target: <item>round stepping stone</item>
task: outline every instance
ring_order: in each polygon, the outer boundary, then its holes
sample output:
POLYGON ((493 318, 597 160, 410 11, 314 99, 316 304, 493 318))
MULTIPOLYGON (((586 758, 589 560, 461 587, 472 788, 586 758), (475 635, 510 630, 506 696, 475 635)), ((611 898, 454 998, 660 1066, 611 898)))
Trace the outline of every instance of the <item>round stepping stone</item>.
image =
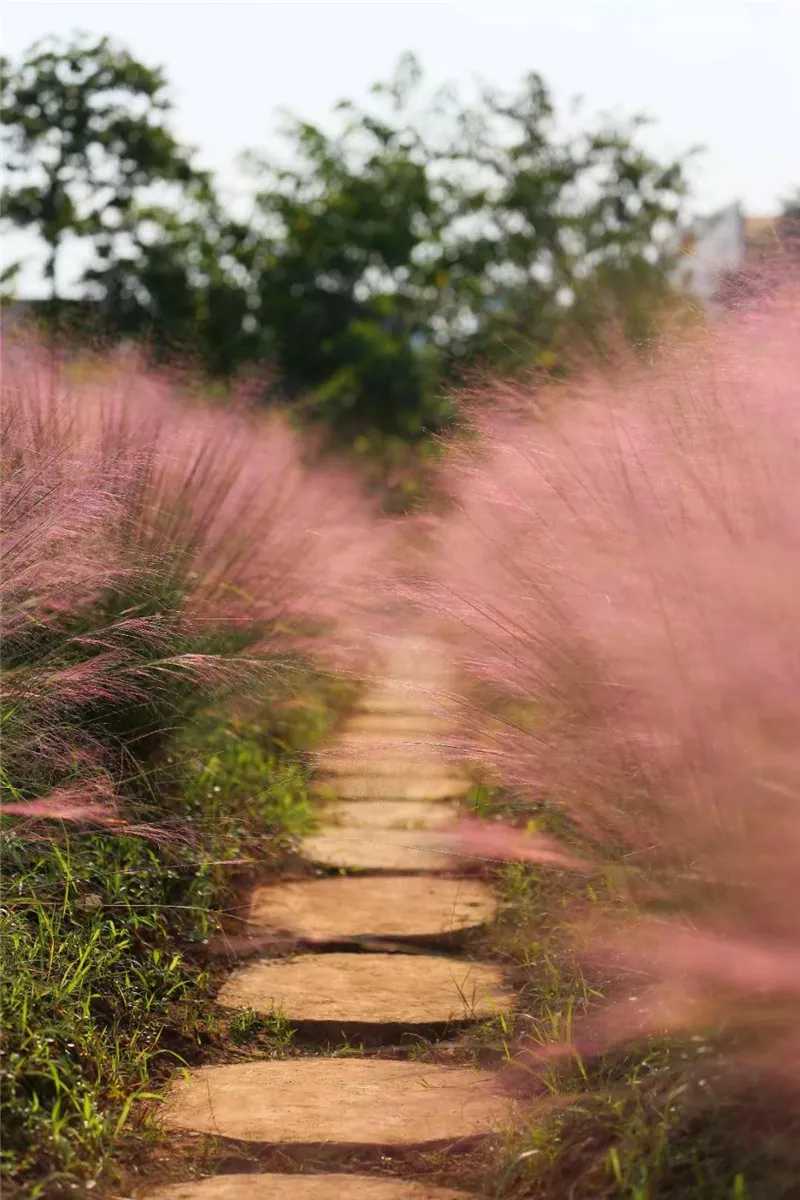
POLYGON ((286 930, 299 936, 316 935, 346 937, 364 935, 395 937, 435 937, 478 926, 493 919, 496 905, 491 889, 478 881, 441 878, 388 876, 364 878, 337 878, 292 882, 256 887, 251 898, 250 924, 286 930))
POLYGON ((457 806, 442 802, 434 803, 427 801, 365 801, 335 802, 326 807, 322 814, 326 824, 361 828, 414 830, 427 829, 445 829, 455 824, 460 816, 457 806))
POLYGON ((302 856, 313 863, 330 867, 370 870, 421 871, 447 871, 459 867, 459 859, 452 854, 453 838, 437 832, 390 829, 372 830, 356 827, 332 829, 303 839, 298 847, 302 856))
POLYGON ((146 1200, 469 1200, 465 1193, 409 1180, 338 1174, 301 1175, 248 1174, 244 1175, 225 1175, 166 1186, 147 1194, 146 1200))
POLYGON ((291 961, 262 961, 233 972, 217 996, 218 1002, 228 1008, 251 1008, 267 1014, 279 1010, 291 1021, 330 1021, 384 1024, 431 1024, 478 1019, 509 1008, 513 999, 499 968, 486 964, 475 964, 432 955, 335 953, 303 957, 291 961))
POLYGON ((455 1141, 492 1132, 506 1120, 508 1101, 500 1094, 494 1072, 375 1059, 308 1058, 279 1061, 266 1061, 203 1067, 189 1071, 188 1078, 177 1079, 171 1089, 165 1122, 167 1128, 188 1130, 263 1144, 417 1145, 455 1141))
POLYGON ((390 775, 360 773, 335 775, 331 774, 318 776, 314 786, 317 791, 346 800, 365 800, 378 799, 434 801, 452 799, 465 795, 471 790, 472 782, 461 775, 417 771, 390 775))

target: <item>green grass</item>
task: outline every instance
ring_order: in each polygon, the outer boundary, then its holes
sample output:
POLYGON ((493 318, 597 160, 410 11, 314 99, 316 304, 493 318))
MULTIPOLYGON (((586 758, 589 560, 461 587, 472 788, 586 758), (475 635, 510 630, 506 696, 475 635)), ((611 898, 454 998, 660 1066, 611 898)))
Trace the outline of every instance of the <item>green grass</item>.
MULTIPOLYGON (((207 998, 212 977, 200 951, 203 941, 216 931, 238 869, 231 860, 250 859, 273 869, 293 840, 311 827, 312 813, 305 749, 323 732, 332 716, 327 694, 308 677, 305 703, 284 714, 209 712, 181 733, 170 752, 173 792, 159 796, 161 823, 192 834, 192 844, 161 844, 136 838, 48 829, 47 841, 22 840, 6 818, 3 831, 2 928, 4 994, 2 1055, 4 1195, 57 1196, 98 1181, 92 1195, 104 1195, 115 1175, 117 1158, 148 1133, 148 1105, 137 1102, 155 1096, 170 1071, 216 1035, 207 998)), ((273 1047, 291 1036, 280 1019, 239 1014, 225 1032, 234 1042, 265 1033, 273 1047)))

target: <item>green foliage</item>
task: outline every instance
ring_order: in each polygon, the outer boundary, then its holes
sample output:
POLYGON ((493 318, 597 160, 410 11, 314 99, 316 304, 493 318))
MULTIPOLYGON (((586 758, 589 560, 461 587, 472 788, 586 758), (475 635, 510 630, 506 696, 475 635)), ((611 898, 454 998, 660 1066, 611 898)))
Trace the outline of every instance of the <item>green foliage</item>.
POLYGON ((81 1176, 100 1168, 135 1099, 153 1086, 148 1083, 168 1005, 185 997, 194 973, 175 950, 177 933, 202 929, 203 907, 192 908, 191 888, 182 890, 174 873, 160 864, 158 852, 141 842, 119 838, 61 839, 55 844, 22 842, 6 830, 3 849, 3 953, 6 988, 3 1014, 4 1169, 13 1184, 29 1178, 39 1191, 53 1174, 81 1176), (187 908, 170 908, 177 897, 187 908))
POLYGON ((156 360, 195 361, 202 370, 221 377, 230 376, 247 364, 259 364, 272 355, 271 332, 256 323, 249 288, 249 232, 246 226, 227 217, 212 194, 187 198, 179 213, 163 206, 140 206, 135 212, 126 251, 88 270, 84 280, 101 302, 104 330, 115 337, 123 336, 145 343, 156 360))
POLYGON ((59 244, 67 232, 92 238, 98 255, 84 280, 87 296, 98 300, 107 332, 147 341, 158 356, 191 355, 203 369, 225 375, 266 362, 273 371, 273 394, 328 427, 340 442, 416 442, 451 421, 448 387, 472 367, 558 369, 575 337, 595 345, 614 324, 638 342, 650 336, 669 297, 666 245, 685 187, 682 161, 660 163, 640 148, 637 120, 616 128, 600 123, 573 135, 561 131, 550 92, 540 75, 530 73, 511 96, 487 87, 466 98, 450 87, 429 95, 416 59, 406 55, 389 83, 378 83, 367 107, 343 100, 326 127, 293 117, 285 123, 286 163, 247 155, 257 187, 254 217, 246 223, 232 218, 162 122, 169 109, 163 77, 104 40, 33 50, 5 84, 10 169, 26 179, 8 194, 7 217, 40 233, 49 245, 51 283, 59 244), (181 206, 155 202, 143 190, 157 180, 180 187, 181 206), (110 167, 101 178, 94 165, 97 152, 110 167))
POLYGON ((251 1008, 238 1009, 230 1023, 229 1032, 234 1041, 240 1044, 266 1043, 269 1048, 276 1053, 283 1051, 291 1045, 294 1034, 286 1019, 279 1014, 262 1014, 251 1008))
POLYGON ((371 430, 412 439, 447 422, 449 410, 441 389, 466 364, 484 360, 513 366, 543 357, 546 364, 567 330, 583 327, 596 334, 615 317, 640 337, 668 292, 664 236, 674 220, 684 188, 682 163, 657 163, 636 144, 637 121, 622 129, 601 127, 573 138, 558 133, 552 99, 542 78, 531 73, 512 97, 487 88, 474 101, 447 89, 426 100, 417 63, 407 56, 391 84, 374 86, 378 114, 345 101, 338 106, 342 121, 336 134, 295 118, 286 125, 292 167, 250 159, 261 180, 261 272, 253 281, 260 323, 271 330, 283 382, 290 395, 305 395, 307 408, 347 435, 371 430))
POLYGON ((782 217, 793 220, 800 220, 800 187, 798 187, 782 202, 782 217))
MULTIPOLYGON (((192 948, 219 928, 219 913, 236 876, 224 862, 258 854, 259 860, 275 859, 283 846, 310 827, 309 774, 297 752, 274 740, 270 716, 260 709, 256 721, 226 711, 207 715, 172 742, 175 790, 162 796, 162 823, 192 833, 191 848, 116 836, 57 833, 46 841, 22 841, 7 824, 3 830, 2 943, 4 983, 2 1080, 4 1101, 3 1169, 6 1185, 30 1196, 46 1194, 51 1187, 98 1177, 122 1137, 141 1137, 148 1129, 139 1101, 155 1093, 169 1066, 176 1066, 202 1035, 210 975, 192 948)), ((309 708, 297 709, 301 720, 279 719, 296 743, 309 744, 329 720, 322 689, 312 681, 309 708)), ((280 1018, 240 1019, 228 1030, 234 1039, 259 1039, 271 1053, 288 1044, 292 1033, 280 1018)))
POLYGON ((17 67, 2 60, 2 116, 4 131, 4 166, 13 181, 5 193, 4 217, 15 225, 38 232, 48 247, 47 277, 53 302, 57 299, 57 265, 60 248, 68 235, 89 239, 101 262, 111 259, 121 237, 137 227, 136 203, 142 191, 157 183, 204 189, 207 179, 195 170, 186 151, 181 148, 164 122, 171 107, 165 95, 166 82, 161 70, 148 68, 107 38, 93 39, 78 35, 69 42, 54 38, 35 44, 17 67))

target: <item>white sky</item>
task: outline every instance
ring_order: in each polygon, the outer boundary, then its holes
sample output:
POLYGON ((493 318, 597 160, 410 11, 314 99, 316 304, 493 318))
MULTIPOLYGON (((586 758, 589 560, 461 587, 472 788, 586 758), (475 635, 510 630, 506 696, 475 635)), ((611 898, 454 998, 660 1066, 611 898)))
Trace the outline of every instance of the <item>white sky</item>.
MULTIPOLYGON (((178 135, 199 147, 203 163, 219 171, 224 182, 241 187, 234 160, 243 148, 270 146, 279 107, 319 120, 343 94, 362 99, 370 83, 387 77, 404 49, 417 51, 432 83, 479 77, 511 88, 528 69, 542 72, 560 103, 582 94, 587 112, 648 113, 658 124, 643 135, 649 149, 667 157, 698 143, 707 148, 693 172, 697 210, 707 210, 740 199, 750 214, 769 213, 800 181, 800 0, 408 0, 253 2, 153 2, 47 3, 17 1, 2 4, 3 50, 13 61, 38 37, 79 29, 120 39, 143 61, 164 66, 173 87, 178 135)), ((20 295, 35 293, 38 272, 32 262, 21 280, 20 295)), ((4 258, 8 262, 29 247, 17 237, 7 239, 4 258)))

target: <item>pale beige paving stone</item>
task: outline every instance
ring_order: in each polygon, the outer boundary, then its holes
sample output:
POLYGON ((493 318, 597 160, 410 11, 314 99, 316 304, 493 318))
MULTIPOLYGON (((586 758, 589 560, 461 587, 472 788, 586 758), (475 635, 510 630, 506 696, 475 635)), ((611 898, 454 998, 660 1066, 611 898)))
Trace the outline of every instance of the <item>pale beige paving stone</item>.
POLYGON ((397 684, 391 687, 385 687, 366 693, 355 706, 355 713, 382 714, 410 717, 414 716, 444 720, 456 711, 456 702, 451 695, 431 688, 397 684))
POLYGON ((424 871, 451 871, 469 864, 469 860, 458 859, 456 837, 441 832, 420 830, 372 829, 361 827, 336 827, 302 839, 298 851, 307 861, 323 866, 357 870, 424 871))
POLYGON ((421 753, 418 749, 403 747, 398 749, 381 747, 367 751, 348 752, 339 750, 318 756, 317 768, 320 773, 329 777, 347 777, 354 774, 362 774, 368 777, 396 776, 402 778, 456 773, 442 758, 438 758, 431 752, 421 753))
POLYGON ((335 1144, 400 1146, 451 1143, 494 1132, 508 1120, 508 1101, 501 1092, 495 1072, 376 1059, 302 1057, 288 1060, 250 1062, 197 1068, 175 1081, 169 1094, 165 1118, 165 1128, 188 1130, 260 1144, 335 1144))
POLYGON ((382 739, 417 740, 427 738, 434 741, 447 735, 450 730, 448 723, 440 717, 428 712, 407 712, 375 711, 371 712, 361 710, 349 717, 342 730, 342 734, 382 739))
POLYGON ((380 1024, 427 1024, 485 1018, 510 1009, 514 997, 498 967, 433 955, 334 953, 319 955, 306 955, 290 961, 258 961, 235 971, 224 984, 216 1000, 226 1008, 250 1008, 263 1013, 282 1012, 289 1021, 347 1021, 380 1024))
POLYGON ((166 1186, 146 1194, 145 1200, 469 1200, 466 1193, 409 1180, 342 1174, 301 1175, 248 1174, 244 1175, 225 1175, 166 1186))
POLYGON ((415 830, 428 829, 447 829, 456 825, 460 815, 457 807, 446 802, 374 800, 331 802, 320 813, 326 832, 341 826, 358 828, 415 830))
POLYGON ((492 889, 479 881, 418 876, 376 876, 321 879, 259 886, 253 890, 249 919, 251 925, 285 930, 298 936, 316 935, 334 937, 366 935, 392 937, 436 937, 479 926, 493 919, 497 907, 492 889))
POLYGON ((416 638, 404 633, 381 638, 376 645, 382 665, 375 673, 390 680, 416 683, 426 681, 438 682, 449 679, 450 672, 435 643, 430 638, 416 638))
POLYGON ((372 718, 366 713, 354 717, 340 729, 333 744, 337 746, 350 747, 355 751, 366 748, 423 750, 438 753, 442 743, 447 741, 446 735, 449 731, 446 723, 426 714, 420 714, 416 720, 410 715, 393 717, 389 714, 374 714, 372 718))
POLYGON ((319 774, 314 783, 315 791, 323 795, 336 797, 345 800, 373 800, 377 799, 438 801, 461 798, 471 790, 472 782, 461 774, 417 771, 400 775, 385 775, 373 773, 335 774, 319 774))
POLYGON ((434 773, 455 773, 460 769, 459 764, 448 756, 446 747, 439 748, 431 742, 426 744, 406 742, 395 739, 393 743, 379 742, 364 738, 348 739, 338 741, 315 758, 315 768, 319 771, 328 774, 372 773, 382 775, 397 773, 405 775, 415 772, 434 773))

